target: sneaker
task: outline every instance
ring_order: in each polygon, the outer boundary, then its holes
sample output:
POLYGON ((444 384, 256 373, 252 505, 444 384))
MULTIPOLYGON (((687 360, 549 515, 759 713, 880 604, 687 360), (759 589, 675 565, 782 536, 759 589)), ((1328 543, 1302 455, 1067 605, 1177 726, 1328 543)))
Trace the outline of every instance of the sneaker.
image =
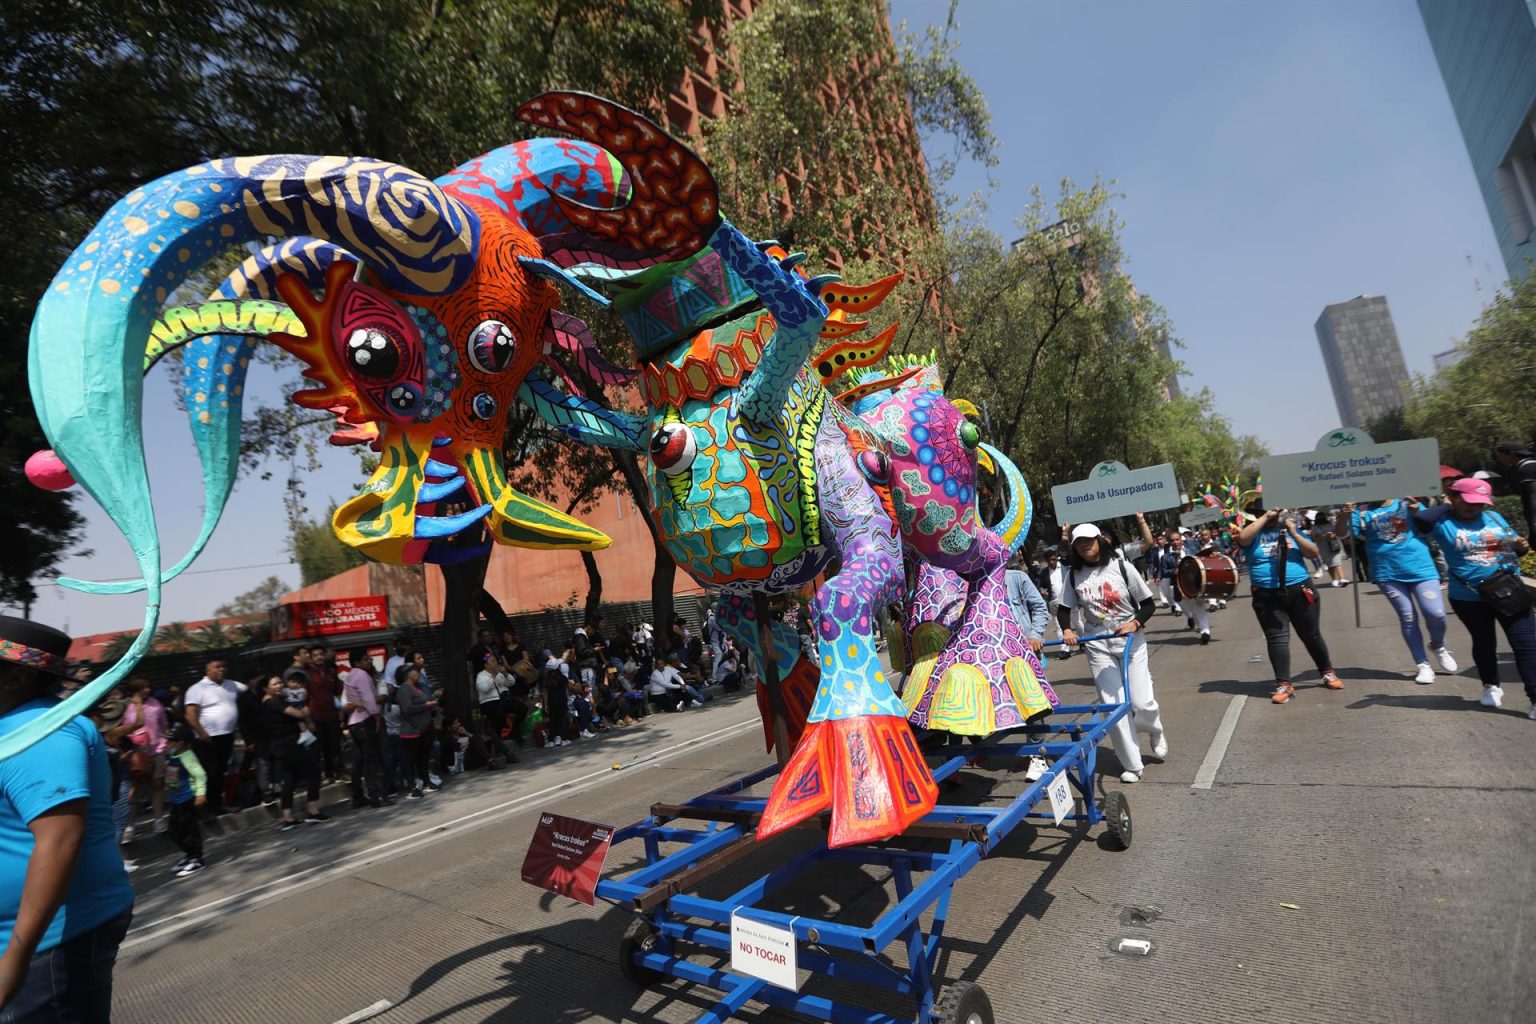
POLYGON ((551 741, 550 745, 557 748, 567 745, 567 742, 562 738, 557 736, 551 741))
POLYGON ((316 812, 312 813, 307 813, 302 822, 307 825, 316 824, 322 824, 331 820, 331 817, 322 812, 316 812))
POLYGON ((1432 684, 1435 680, 1435 672, 1428 662, 1418 662, 1416 668, 1415 682, 1421 684, 1432 684))
POLYGON ((582 730, 580 733, 580 737, 584 739, 589 739, 596 738, 594 733, 589 730, 582 730))
POLYGON ((440 783, 429 781, 424 788, 424 792, 429 793, 434 793, 440 791, 442 787, 440 783))
POLYGON ((434 789, 442 787, 442 779, 438 774, 429 772, 428 779, 429 787, 434 789))
POLYGON ((1457 663, 1447 647, 1442 646, 1433 651, 1442 671, 1449 673, 1455 673, 1459 670, 1457 663))
POLYGON ((1320 570, 1312 574, 1313 580, 1319 580, 1326 579, 1328 575, 1326 570, 1320 570))
POLYGON ((1211 639, 1211 635, 1209 631, 1202 631, 1200 637, 1200 645, 1208 645, 1211 639))
POLYGON ((168 818, 164 816, 156 819, 154 825, 154 832, 157 834, 165 834, 168 830, 168 818))
POLYGON ((423 792, 419 789, 412 789, 406 798, 413 800, 418 800, 423 799, 423 792))
POLYGON ((1271 694, 1271 701, 1275 704, 1283 704, 1288 702, 1294 695, 1294 687, 1288 682, 1281 681, 1276 683, 1273 688, 1271 694))
POLYGON ((1134 784, 1140 781, 1143 772, 1126 770, 1121 773, 1120 778, 1121 783, 1126 784, 1134 784))
POLYGON ((121 845, 128 845, 134 842, 135 836, 135 828, 133 824, 129 824, 124 827, 119 841, 121 845))
POLYGON ((1159 733, 1154 736, 1151 750, 1152 756, 1160 760, 1166 759, 1169 751, 1169 747, 1164 733, 1159 733))
POLYGON ((1480 700, 1480 704, 1485 707, 1502 708, 1503 691, 1500 686, 1495 685, 1493 686, 1485 686, 1483 694, 1480 700))
POLYGON ((301 825, 300 821, 292 819, 283 819, 280 824, 279 831, 285 833, 293 830, 301 825))
POLYGON ((704 703, 700 701, 695 700, 690 702, 692 708, 702 708, 704 705, 704 703))
POLYGON ((135 860, 124 858, 123 863, 124 870, 128 873, 136 872, 140 867, 139 863, 135 860))
POLYGON ((191 858, 176 870, 174 877, 179 878, 187 877, 198 872, 203 869, 204 865, 202 859, 191 858))
POLYGON ((1344 685, 1342 681, 1332 669, 1322 672, 1322 681, 1324 686, 1331 690, 1341 690, 1344 685))
POLYGON ((1536 705, 1532 705, 1534 706, 1529 710, 1527 715, 1528 719, 1536 720, 1536 705))
POLYGON ((1218 599, 1217 604, 1217 610, 1225 609, 1227 606, 1227 601, 1224 599, 1218 599))

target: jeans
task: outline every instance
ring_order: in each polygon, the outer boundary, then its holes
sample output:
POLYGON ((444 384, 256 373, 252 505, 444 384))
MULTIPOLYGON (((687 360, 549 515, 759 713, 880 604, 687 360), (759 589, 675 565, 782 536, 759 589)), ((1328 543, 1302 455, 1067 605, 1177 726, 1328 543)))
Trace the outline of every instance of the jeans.
POLYGON ((1480 679, 1485 686, 1499 685, 1495 623, 1502 627, 1514 655, 1517 671, 1533 704, 1536 704, 1536 618, 1529 612, 1513 617, 1498 616, 1485 602, 1451 599, 1452 609, 1471 635, 1473 657, 1480 679))
POLYGON ((13 998, 0 1012, 0 1024, 109 1024, 111 1018, 112 976, 119 947, 127 933, 132 916, 131 907, 113 918, 46 951, 35 954, 13 998))
POLYGON ((380 732, 376 720, 369 718, 347 728, 353 743, 351 771, 352 779, 352 794, 355 801, 370 799, 378 800, 383 798, 382 757, 380 732))
MULTIPOLYGON (((1110 738, 1123 769, 1140 773, 1145 768, 1135 733, 1145 731, 1155 738, 1161 736, 1164 731, 1150 673, 1146 643, 1139 635, 1133 635, 1125 688, 1131 704, 1131 711, 1111 727, 1110 738)), ((1121 663, 1124 640, 1091 641, 1084 645, 1100 702, 1117 704, 1123 699, 1121 663)))
POLYGON ((1309 584, 1298 584, 1287 588, 1252 588, 1252 602, 1255 614, 1265 636, 1269 659, 1277 681, 1290 681, 1290 669, 1289 630, 1294 628, 1320 672, 1332 669, 1331 659, 1319 625, 1320 606, 1318 592, 1309 584))
POLYGON ((206 813, 211 817, 224 813, 225 782, 235 738, 234 732, 224 735, 212 736, 206 741, 198 740, 193 743, 194 751, 207 776, 206 813))
POLYGON ((1438 580, 1403 582, 1378 579, 1377 584, 1392 605, 1398 616, 1402 634, 1416 663, 1424 663, 1428 660, 1415 609, 1415 601, 1429 628, 1429 647, 1438 650, 1444 646, 1447 621, 1446 613, 1438 580))

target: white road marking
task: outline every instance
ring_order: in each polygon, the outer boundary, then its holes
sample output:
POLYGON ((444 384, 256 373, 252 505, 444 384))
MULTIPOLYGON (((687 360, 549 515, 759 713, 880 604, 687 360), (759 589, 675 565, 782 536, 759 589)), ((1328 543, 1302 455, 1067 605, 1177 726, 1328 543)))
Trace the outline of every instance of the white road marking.
POLYGON ((1232 698, 1209 748, 1197 771, 1191 789, 1207 789, 1211 788, 1234 733, 1238 719, 1247 700, 1245 696, 1237 695, 1232 698))
MULTIPOLYGON (((226 914, 246 910, 291 893, 439 841, 456 828, 471 822, 482 824, 513 815, 554 794, 573 795, 612 780, 615 771, 609 766, 546 788, 386 842, 341 864, 317 865, 134 928, 120 948, 125 951, 202 924, 226 914)), ((762 726, 754 708, 751 718, 624 762, 626 768, 656 764, 762 726)))
POLYGON ((333 1024, 358 1024, 379 1015, 391 1008, 393 1004, 388 1000, 381 999, 373 1004, 343 1018, 333 1024))

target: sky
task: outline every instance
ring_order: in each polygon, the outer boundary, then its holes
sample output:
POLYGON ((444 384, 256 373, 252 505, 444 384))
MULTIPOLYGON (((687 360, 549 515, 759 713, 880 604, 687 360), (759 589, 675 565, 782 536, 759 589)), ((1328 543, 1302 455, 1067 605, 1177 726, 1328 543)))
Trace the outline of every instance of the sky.
MULTIPOLYGON (((961 0, 957 58, 987 96, 1002 162, 990 174, 1001 189, 990 197, 990 224, 1007 238, 1035 183, 1052 192, 1060 179, 1115 178, 1130 272, 1139 290, 1165 307, 1182 342, 1186 390, 1208 387, 1237 432, 1256 434, 1276 453, 1306 449, 1339 422, 1312 325, 1325 305, 1369 293, 1388 297, 1410 372, 1428 373, 1432 353, 1452 347, 1505 276, 1491 228, 1416 6, 1411 0, 1156 0, 961 0)), ((297 587, 298 568, 288 563, 282 485, 288 467, 275 463, 273 479, 242 475, 216 535, 191 572, 166 587, 161 622, 206 617, 215 606, 275 575, 297 587)), ((172 405, 170 378, 157 369, 144 400, 153 490, 168 565, 196 532, 201 513, 201 476, 186 423, 172 405)), ((90 597, 45 584, 33 616, 78 635, 135 626, 144 617, 142 596, 90 597)), ((64 574, 100 580, 136 575, 127 545, 88 496, 81 496, 92 554, 65 559, 64 574)), ((306 485, 315 516, 355 493, 362 481, 353 455, 335 450, 306 485)), ((894 0, 893 21, 921 25, 945 20, 947 0, 894 0)), ((253 366, 250 393, 271 402, 279 393, 280 375, 271 367, 253 366)), ((963 165, 951 190, 966 195, 987 188, 987 170, 963 165)))

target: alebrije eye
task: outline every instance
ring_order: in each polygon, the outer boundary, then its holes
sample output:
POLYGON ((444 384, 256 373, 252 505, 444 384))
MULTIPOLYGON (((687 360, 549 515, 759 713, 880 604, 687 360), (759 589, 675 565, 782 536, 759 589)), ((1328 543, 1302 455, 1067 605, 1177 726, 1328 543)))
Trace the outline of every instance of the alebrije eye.
POLYGON ((499 374, 509 367, 515 354, 516 342, 510 328, 500 320, 487 320, 482 322, 471 332, 467 345, 468 356, 472 365, 482 372, 489 374, 499 374))
POLYGON ((975 449, 981 442, 981 433, 979 427, 968 420, 963 420, 957 430, 959 440, 966 448, 975 449))
POLYGON ((352 371, 363 377, 378 380, 387 380, 395 375, 403 359, 401 342, 390 333, 373 327, 361 327, 352 331, 347 340, 347 360, 352 371))
POLYGON ((474 416, 483 420, 490 420, 496 415, 498 404, 494 396, 484 391, 475 394, 471 400, 471 410, 474 416))
POLYGON ((684 423, 669 423, 661 426, 652 437, 649 447, 650 459, 655 466, 667 475, 679 475, 690 467, 697 453, 697 444, 692 430, 684 423))

